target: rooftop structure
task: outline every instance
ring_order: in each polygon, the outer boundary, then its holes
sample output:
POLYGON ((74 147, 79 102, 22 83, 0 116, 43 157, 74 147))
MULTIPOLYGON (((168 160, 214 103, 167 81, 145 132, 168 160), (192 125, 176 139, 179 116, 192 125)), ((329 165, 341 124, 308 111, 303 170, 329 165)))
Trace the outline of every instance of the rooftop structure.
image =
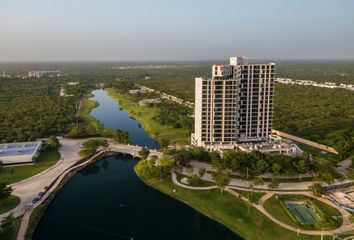
POLYGON ((11 165, 29 163, 33 163, 33 157, 38 157, 40 149, 41 149, 42 143, 41 141, 34 141, 32 142, 28 142, 10 143, 0 144, 0 162, 1 160, 4 165, 11 165))

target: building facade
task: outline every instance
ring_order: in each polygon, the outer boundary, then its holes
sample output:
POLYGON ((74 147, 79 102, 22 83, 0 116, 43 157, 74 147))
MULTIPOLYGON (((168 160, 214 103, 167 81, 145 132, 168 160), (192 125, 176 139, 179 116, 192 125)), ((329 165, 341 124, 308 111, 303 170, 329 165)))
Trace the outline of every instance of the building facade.
POLYGON ((271 133, 272 125, 275 70, 275 63, 263 64, 249 64, 246 58, 242 57, 230 57, 230 64, 225 65, 221 64, 214 64, 212 67, 212 78, 196 78, 195 83, 195 131, 192 135, 192 144, 205 147, 210 149, 231 148, 235 143, 254 142, 258 142, 266 140, 271 133))

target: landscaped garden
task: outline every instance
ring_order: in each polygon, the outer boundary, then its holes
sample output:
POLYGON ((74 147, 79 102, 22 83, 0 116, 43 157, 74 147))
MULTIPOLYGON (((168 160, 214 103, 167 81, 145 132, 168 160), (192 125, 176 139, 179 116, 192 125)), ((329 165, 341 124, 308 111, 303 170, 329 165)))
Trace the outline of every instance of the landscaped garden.
MULTIPOLYGON (((151 163, 148 161, 140 161, 135 165, 135 170, 138 176, 147 184, 162 192, 182 201, 208 216, 223 224, 247 239, 262 239, 266 240, 271 239, 282 239, 286 240, 297 239, 318 239, 318 236, 311 236, 303 235, 299 238, 296 233, 285 229, 277 225, 257 210, 242 200, 224 191, 222 195, 218 189, 200 191, 187 189, 177 186, 172 181, 170 175, 162 178, 157 177, 145 176, 147 172, 151 173, 151 163)), ((323 239, 332 239, 326 237, 323 239)))
POLYGON ((342 218, 340 212, 336 209, 320 201, 310 197, 302 195, 275 195, 264 203, 264 208, 274 217, 280 221, 285 223, 291 226, 304 229, 315 230, 326 230, 335 229, 341 226, 342 222, 342 218))

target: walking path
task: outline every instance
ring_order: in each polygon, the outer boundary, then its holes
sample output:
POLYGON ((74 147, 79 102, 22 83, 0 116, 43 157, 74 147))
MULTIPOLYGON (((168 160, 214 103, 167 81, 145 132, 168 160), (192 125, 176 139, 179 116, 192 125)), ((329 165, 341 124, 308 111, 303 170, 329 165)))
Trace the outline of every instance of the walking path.
MULTIPOLYGON (((308 192, 299 191, 295 192, 283 192, 275 191, 266 193, 265 195, 261 197, 258 203, 251 203, 247 198, 235 191, 233 186, 227 186, 224 190, 250 204, 258 210, 272 221, 282 227, 299 234, 312 235, 329 235, 334 236, 340 234, 344 232, 352 231, 354 229, 354 225, 350 221, 351 214, 346 211, 338 206, 327 200, 319 197, 317 197, 308 192), (275 194, 299 194, 314 198, 331 206, 337 209, 341 213, 343 220, 342 225, 338 228, 334 230, 327 230, 323 231, 319 230, 306 230, 297 228, 286 224, 282 222, 275 218, 270 214, 267 211, 263 206, 266 201, 275 194)), ((188 186, 179 182, 177 179, 176 174, 172 170, 172 179, 173 183, 181 187, 189 189, 198 190, 208 190, 218 188, 217 186, 202 187, 198 187, 188 186)))
MULTIPOLYGON (((278 191, 291 191, 295 190, 300 191, 309 191, 309 187, 314 183, 311 181, 305 181, 303 182, 283 182, 279 183, 279 186, 275 189, 278 191)), ((237 187, 246 189, 252 188, 264 191, 274 191, 274 189, 270 188, 266 182, 262 185, 254 186, 253 181, 248 180, 244 180, 236 178, 231 178, 229 185, 233 187, 237 187)), ((184 169, 181 171, 186 175, 190 175, 198 172, 200 168, 204 168, 208 171, 215 171, 212 165, 208 163, 195 161, 191 161, 190 164, 194 169, 193 173, 189 173, 184 169)), ((354 182, 353 180, 348 180, 340 181, 336 180, 332 185, 337 185, 346 184, 354 182)), ((213 182, 213 179, 210 173, 205 173, 201 179, 208 181, 213 182)), ((351 160, 346 159, 346 165, 350 161, 351 165, 351 160)), ((238 173, 231 173, 236 175, 238 173)), ((337 169, 339 172, 341 170, 337 169)), ((304 177, 304 175, 301 176, 304 177)))

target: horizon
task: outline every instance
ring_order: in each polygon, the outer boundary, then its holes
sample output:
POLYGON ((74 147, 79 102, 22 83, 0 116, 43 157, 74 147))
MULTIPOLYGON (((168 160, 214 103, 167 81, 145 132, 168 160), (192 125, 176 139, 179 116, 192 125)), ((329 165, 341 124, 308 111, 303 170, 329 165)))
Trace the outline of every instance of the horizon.
POLYGON ((274 0, 266 2, 259 0, 240 2, 201 0, 170 2, 155 0, 147 2, 141 0, 123 1, 107 0, 103 2, 77 0, 73 1, 65 0, 58 2, 51 0, 40 0, 34 1, 15 0, 2 3, 0 18, 0 27, 2 34, 0 41, 0 62, 117 62, 126 61, 130 62, 155 61, 207 61, 215 59, 226 59, 232 55, 245 55, 251 59, 296 60, 354 60, 354 30, 352 26, 354 19, 351 11, 354 7, 354 1, 344 0, 339 3, 329 0, 308 0, 290 1, 274 0))

